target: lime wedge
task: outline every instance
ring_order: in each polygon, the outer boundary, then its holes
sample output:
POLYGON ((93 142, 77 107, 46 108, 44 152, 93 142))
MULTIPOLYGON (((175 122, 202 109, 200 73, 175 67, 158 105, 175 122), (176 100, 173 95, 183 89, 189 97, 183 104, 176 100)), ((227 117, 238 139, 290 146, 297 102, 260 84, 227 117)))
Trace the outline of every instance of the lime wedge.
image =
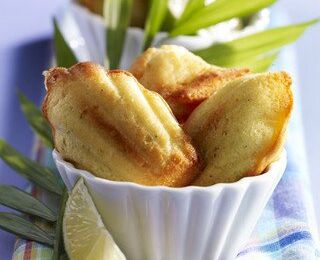
POLYGON ((63 232, 65 247, 68 255, 71 260, 87 259, 94 260, 101 260, 105 259, 110 260, 122 260, 127 259, 116 244, 112 237, 105 227, 85 184, 82 178, 75 185, 67 201, 63 221, 63 232))

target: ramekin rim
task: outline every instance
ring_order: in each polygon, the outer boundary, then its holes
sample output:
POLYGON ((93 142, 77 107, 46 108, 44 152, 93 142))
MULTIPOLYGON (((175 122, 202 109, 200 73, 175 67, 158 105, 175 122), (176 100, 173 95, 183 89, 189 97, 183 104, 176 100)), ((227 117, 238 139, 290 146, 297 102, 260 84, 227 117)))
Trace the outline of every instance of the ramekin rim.
MULTIPOLYGON (((155 186, 149 186, 132 182, 122 182, 109 180, 97 177, 85 170, 75 168, 71 163, 64 161, 58 151, 55 148, 52 153, 55 162, 57 166, 63 167, 70 171, 75 172, 79 174, 86 179, 88 177, 92 181, 103 183, 107 185, 117 186, 120 188, 130 188, 139 190, 144 191, 152 191, 156 192, 161 191, 173 191, 188 192, 196 190, 201 190, 212 191, 225 188, 225 187, 232 188, 236 188, 243 185, 247 185, 253 182, 263 182, 272 177, 281 174, 277 170, 280 166, 281 167, 285 168, 287 161, 287 154, 284 148, 278 160, 272 163, 269 167, 268 171, 262 174, 255 176, 250 176, 242 178, 236 182, 228 183, 219 183, 209 186, 193 186, 179 187, 155 186)), ((281 176, 283 172, 282 170, 281 176)))

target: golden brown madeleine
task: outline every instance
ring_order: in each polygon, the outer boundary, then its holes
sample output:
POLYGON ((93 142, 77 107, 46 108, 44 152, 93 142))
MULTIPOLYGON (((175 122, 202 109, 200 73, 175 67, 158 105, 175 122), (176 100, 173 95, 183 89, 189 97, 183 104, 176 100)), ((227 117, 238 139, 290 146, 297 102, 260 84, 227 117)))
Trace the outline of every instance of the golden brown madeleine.
POLYGON ((249 75, 231 82, 199 106, 191 115, 185 125, 186 132, 191 136, 206 164, 205 170, 200 175, 194 183, 194 185, 206 186, 223 182, 234 182, 243 177, 261 174, 268 166, 278 158, 283 146, 286 128, 293 104, 293 98, 291 88, 291 79, 287 73, 282 72, 249 75))
POLYGON ((158 92, 169 104, 174 114, 180 122, 184 122, 195 108, 203 101, 216 91, 221 88, 229 81, 249 73, 249 69, 226 69, 211 65, 206 62, 183 47, 172 45, 164 45, 159 48, 150 48, 137 58, 130 70, 143 86, 151 90, 158 92))
POLYGON ((45 83, 48 91, 43 104, 43 113, 51 124, 54 136, 55 146, 65 160, 72 162, 76 167, 87 170, 99 177, 117 181, 129 181, 149 185, 184 186, 193 181, 198 172, 198 158, 189 138, 180 127, 164 100, 158 94, 144 88, 129 72, 117 70, 107 71, 98 65, 91 63, 80 63, 68 69, 54 68, 45 73, 45 83))

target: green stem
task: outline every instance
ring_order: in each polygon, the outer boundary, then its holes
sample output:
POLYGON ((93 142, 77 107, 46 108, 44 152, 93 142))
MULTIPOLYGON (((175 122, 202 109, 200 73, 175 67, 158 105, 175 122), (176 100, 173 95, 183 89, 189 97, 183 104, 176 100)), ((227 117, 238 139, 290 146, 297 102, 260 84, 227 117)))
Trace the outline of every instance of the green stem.
POLYGON ((63 240, 62 225, 65 208, 66 202, 68 198, 68 193, 66 188, 64 188, 60 202, 60 206, 58 218, 56 224, 55 232, 54 249, 53 256, 53 260, 59 260, 60 256, 60 255, 64 250, 63 240))
POLYGON ((149 36, 145 36, 147 37, 145 38, 143 46, 142 51, 144 51, 150 47, 154 38, 154 36, 147 35, 149 36))

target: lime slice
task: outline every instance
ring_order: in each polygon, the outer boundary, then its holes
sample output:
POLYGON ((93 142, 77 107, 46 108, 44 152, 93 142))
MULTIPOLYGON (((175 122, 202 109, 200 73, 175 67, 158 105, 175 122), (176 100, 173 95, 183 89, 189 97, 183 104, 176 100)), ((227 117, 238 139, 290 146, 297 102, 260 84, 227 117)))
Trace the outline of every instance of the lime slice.
POLYGON ((111 260, 124 260, 126 258, 114 241, 112 237, 105 227, 90 195, 87 188, 84 183, 83 179, 80 179, 75 185, 67 201, 63 221, 63 231, 65 247, 69 257, 71 260, 75 259, 77 260, 81 259, 100 260, 104 259, 111 260))

